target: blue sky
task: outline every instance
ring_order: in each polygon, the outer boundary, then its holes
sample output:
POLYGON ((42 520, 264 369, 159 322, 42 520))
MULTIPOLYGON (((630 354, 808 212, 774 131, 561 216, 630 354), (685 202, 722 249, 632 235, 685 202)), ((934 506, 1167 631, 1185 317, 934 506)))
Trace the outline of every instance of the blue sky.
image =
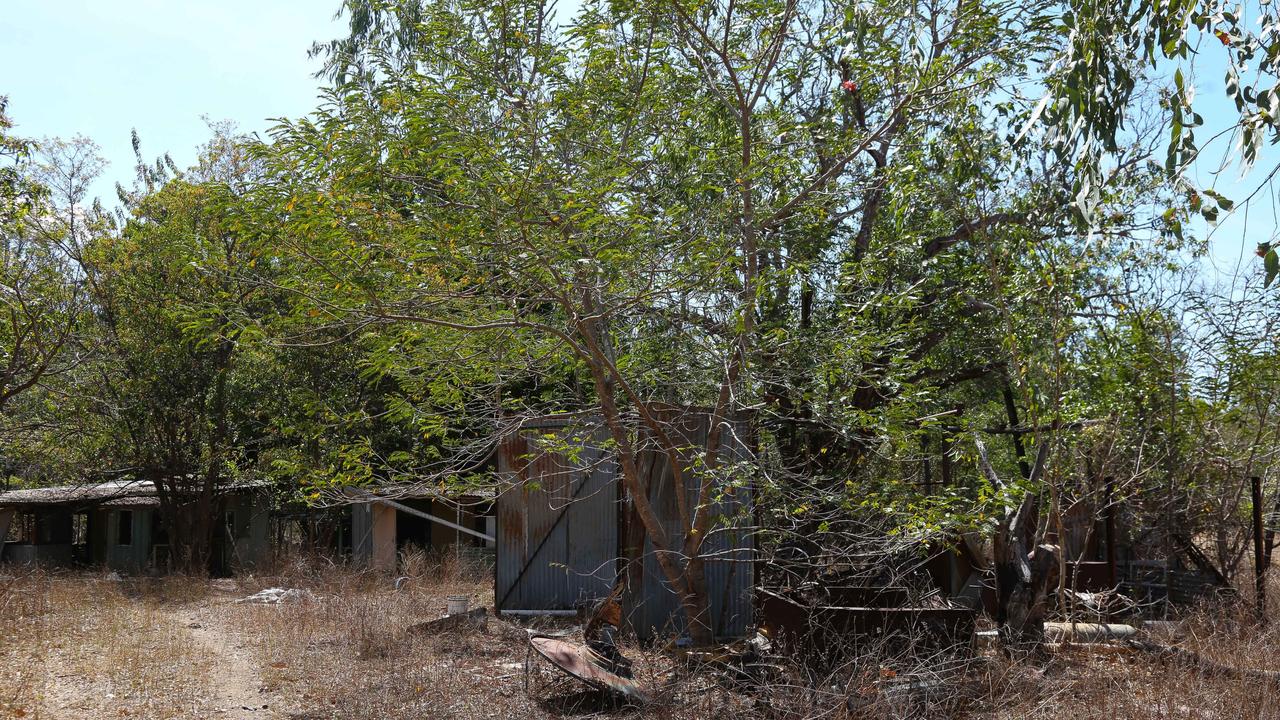
POLYGON ((315 106, 318 62, 306 58, 311 42, 341 36, 342 24, 333 19, 339 0, 0 0, 0 94, 9 95, 9 115, 17 123, 16 134, 29 137, 86 135, 99 143, 111 164, 94 193, 113 202, 115 180, 131 180, 133 160, 129 131, 137 127, 146 158, 169 152, 181 168, 194 163, 196 147, 210 137, 202 115, 214 120, 232 120, 247 132, 261 131, 273 124, 267 118, 303 115, 315 106))

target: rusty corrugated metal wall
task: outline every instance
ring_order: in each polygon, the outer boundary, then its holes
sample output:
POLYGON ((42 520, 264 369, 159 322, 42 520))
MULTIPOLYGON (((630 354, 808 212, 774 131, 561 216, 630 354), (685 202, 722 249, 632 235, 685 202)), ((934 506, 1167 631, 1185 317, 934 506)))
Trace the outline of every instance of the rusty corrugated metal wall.
POLYGON ((572 608, 608 594, 616 580, 617 536, 617 475, 615 459, 603 450, 605 429, 567 418, 549 418, 528 422, 501 441, 498 456, 499 481, 504 489, 497 502, 495 601, 497 609, 543 610, 572 608))
MULTIPOLYGON (((706 582, 711 602, 711 627, 717 637, 738 637, 744 635, 752 624, 754 573, 754 521, 750 482, 736 483, 742 472, 733 464, 749 457, 745 423, 733 423, 723 429, 719 458, 720 470, 715 476, 711 511, 717 519, 703 546, 706 582)), ((659 566, 653 544, 646 540, 639 592, 628 592, 625 610, 629 623, 641 638, 684 634, 686 622, 678 601, 659 566)), ((696 470, 706 449, 711 426, 709 413, 670 409, 663 420, 666 430, 683 449, 682 471, 687 508, 694 513, 703 474, 696 470)), ((650 442, 641 452, 642 467, 650 469, 649 499, 673 544, 686 535, 675 497, 673 475, 665 455, 650 442)), ((630 512, 625 514, 627 521, 635 522, 630 512)))
MULTIPOLYGON (((628 522, 638 529, 622 489, 616 458, 601 450, 609 436, 598 420, 547 418, 527 423, 500 443, 498 461, 499 480, 507 488, 497 500, 497 545, 495 596, 497 609, 566 609, 608 595, 618 576, 628 522), (533 437, 548 434, 579 448, 573 461, 563 452, 549 450, 533 437)), ((749 456, 745 422, 726 426, 719 457, 722 465, 710 510, 719 517, 704 546, 712 628, 719 637, 743 636, 752 623, 754 572, 753 509, 750 483, 731 488, 733 462, 749 456)), ((643 638, 684 633, 685 621, 676 596, 670 589, 659 566, 652 543, 646 540, 638 572, 627 573, 635 585, 623 598, 629 624, 643 638)), ((705 450, 711 425, 708 413, 671 409, 664 411, 663 424, 682 450, 682 470, 688 507, 695 506, 701 475, 694 470, 705 450)), ((642 434, 639 466, 648 474, 649 499, 670 537, 679 541, 686 533, 676 503, 671 469, 664 453, 642 434)))

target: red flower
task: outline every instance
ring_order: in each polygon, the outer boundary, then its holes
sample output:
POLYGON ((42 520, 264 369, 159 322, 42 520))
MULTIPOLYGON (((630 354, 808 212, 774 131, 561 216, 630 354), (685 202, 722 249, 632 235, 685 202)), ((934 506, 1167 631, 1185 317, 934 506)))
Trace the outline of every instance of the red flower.
POLYGON ((858 86, 856 82, 852 80, 846 80, 841 83, 842 89, 849 93, 853 93, 858 90, 858 86))

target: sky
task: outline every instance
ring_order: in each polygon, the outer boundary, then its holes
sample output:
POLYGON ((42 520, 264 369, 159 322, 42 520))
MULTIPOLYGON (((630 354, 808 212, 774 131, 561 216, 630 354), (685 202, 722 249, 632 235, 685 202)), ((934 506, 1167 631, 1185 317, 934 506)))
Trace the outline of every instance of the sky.
POLYGON ((92 191, 110 205, 115 200, 114 183, 130 184, 134 162, 130 129, 139 131, 144 157, 152 159, 168 151, 180 168, 194 164, 197 147, 211 136, 202 115, 214 121, 232 120, 245 132, 262 132, 271 126, 270 117, 299 117, 315 107, 319 80, 312 77, 320 62, 306 57, 311 43, 342 36, 343 23, 333 19, 340 0, 0 0, 0 95, 9 95, 8 115, 16 123, 15 134, 29 138, 86 136, 97 142, 110 165, 92 191))

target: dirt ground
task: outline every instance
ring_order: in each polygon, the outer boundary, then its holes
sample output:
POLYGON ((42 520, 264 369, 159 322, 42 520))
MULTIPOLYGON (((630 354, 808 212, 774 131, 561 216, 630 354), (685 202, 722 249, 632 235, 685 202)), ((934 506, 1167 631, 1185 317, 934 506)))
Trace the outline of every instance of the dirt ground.
MULTIPOLYGON (((244 576, 233 580, 120 578, 102 573, 45 573, 0 568, 0 718, 191 718, 310 720, 323 719, 613 717, 678 719, 724 717, 831 718, 948 717, 981 718, 1280 718, 1280 683, 1204 672, 1121 648, 1068 647, 1037 658, 1010 659, 994 652, 978 655, 961 672, 945 673, 937 659, 870 658, 836 675, 820 676, 778 663, 764 683, 735 685, 722 674, 691 669, 660 648, 625 647, 641 683, 652 689, 656 701, 642 708, 619 706, 528 654, 526 626, 493 619, 482 629, 431 635, 408 632, 409 626, 442 616, 446 594, 468 594, 476 607, 492 604, 491 589, 483 575, 427 567, 396 589, 391 579, 320 564, 300 565, 275 576, 244 576), (298 589, 302 597, 278 605, 236 601, 272 586, 298 589), (915 684, 910 692, 894 692, 909 677, 915 684)), ((1264 669, 1280 666, 1280 635, 1243 618, 1190 620, 1183 644, 1226 665, 1264 669)), ((573 625, 563 621, 546 629, 571 632, 573 625)))

